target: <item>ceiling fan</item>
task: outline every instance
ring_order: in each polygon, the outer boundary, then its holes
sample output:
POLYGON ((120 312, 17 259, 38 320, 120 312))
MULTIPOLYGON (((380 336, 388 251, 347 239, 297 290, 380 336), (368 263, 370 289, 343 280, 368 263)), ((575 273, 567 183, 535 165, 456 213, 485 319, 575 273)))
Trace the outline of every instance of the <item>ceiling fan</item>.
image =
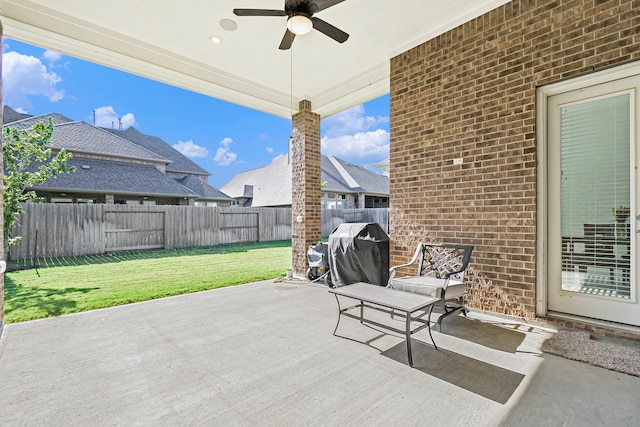
POLYGON ((308 33, 313 28, 317 30, 340 43, 345 42, 350 35, 323 20, 313 16, 314 14, 344 1, 345 0, 285 0, 284 5, 284 10, 262 9, 234 9, 233 12, 236 16, 288 16, 287 29, 280 44, 279 49, 286 50, 290 48, 296 35, 302 35, 308 33))

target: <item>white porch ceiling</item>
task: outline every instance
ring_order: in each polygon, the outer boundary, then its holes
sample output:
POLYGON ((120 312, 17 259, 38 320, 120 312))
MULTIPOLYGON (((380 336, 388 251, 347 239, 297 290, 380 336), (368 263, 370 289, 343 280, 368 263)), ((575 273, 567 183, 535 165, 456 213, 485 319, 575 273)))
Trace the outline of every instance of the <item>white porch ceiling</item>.
POLYGON ((297 111, 298 102, 303 99, 311 100, 314 111, 325 117, 389 92, 389 59, 398 54, 503 4, 509 0, 347 0, 314 15, 350 34, 350 38, 342 45, 317 31, 296 38, 290 51, 280 51, 278 46, 286 28, 286 17, 237 17, 232 11, 237 8, 283 9, 284 0, 0 0, 0 14, 5 36, 248 107, 287 118, 297 111), (230 19, 238 23, 235 32, 220 27, 220 19, 230 19), (220 36, 222 43, 215 45, 208 39, 213 35, 220 36))

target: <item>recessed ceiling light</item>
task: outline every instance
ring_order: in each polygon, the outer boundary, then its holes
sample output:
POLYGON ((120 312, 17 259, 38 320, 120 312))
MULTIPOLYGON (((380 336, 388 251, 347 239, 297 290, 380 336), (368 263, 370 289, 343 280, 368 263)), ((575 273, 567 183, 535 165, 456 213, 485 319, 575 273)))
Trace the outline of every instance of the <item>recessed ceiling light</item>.
POLYGON ((221 19, 219 22, 220 27, 225 30, 228 31, 235 31, 237 28, 237 23, 234 21, 230 19, 221 19))
POLYGON ((222 40, 219 36, 215 35, 213 35, 210 37, 210 41, 215 44, 219 44, 223 41, 222 40))

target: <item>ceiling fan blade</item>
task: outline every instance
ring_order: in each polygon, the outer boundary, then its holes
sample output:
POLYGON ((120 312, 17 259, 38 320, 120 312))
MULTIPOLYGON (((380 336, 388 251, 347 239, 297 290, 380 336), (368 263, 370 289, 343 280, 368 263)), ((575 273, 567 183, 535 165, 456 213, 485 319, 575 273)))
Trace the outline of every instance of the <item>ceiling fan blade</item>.
POLYGON ((287 29, 283 37, 279 47, 280 50, 286 50, 290 48, 291 47, 295 37, 295 34, 291 32, 287 29))
POLYGON ((236 16, 287 16, 286 12, 282 10, 255 9, 234 9, 233 12, 236 16))
POLYGON ((310 10, 314 13, 316 13, 323 10, 342 2, 346 0, 313 0, 309 2, 309 6, 310 10))
POLYGON ((313 27, 317 30, 321 32, 340 43, 344 43, 349 37, 349 34, 326 22, 316 17, 312 17, 313 27))

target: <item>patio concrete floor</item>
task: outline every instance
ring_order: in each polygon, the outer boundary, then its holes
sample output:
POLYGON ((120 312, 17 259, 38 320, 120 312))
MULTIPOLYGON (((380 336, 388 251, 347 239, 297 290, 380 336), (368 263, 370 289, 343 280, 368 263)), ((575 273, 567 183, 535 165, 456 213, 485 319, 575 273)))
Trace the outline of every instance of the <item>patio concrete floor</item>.
MULTIPOLYGON (((336 301, 323 285, 266 281, 245 285, 6 326, 0 342, 0 422, 3 426, 26 425, 227 425, 240 426, 375 425, 574 426, 640 426, 640 378, 538 353, 539 344, 547 332, 537 327, 514 324, 475 312, 468 318, 446 319, 442 333, 433 332, 440 351, 414 340, 415 369, 408 367, 402 338, 343 317, 337 333, 345 338, 332 336, 337 317, 336 301)), ((416 339, 430 343, 426 329, 416 334, 416 339)))

